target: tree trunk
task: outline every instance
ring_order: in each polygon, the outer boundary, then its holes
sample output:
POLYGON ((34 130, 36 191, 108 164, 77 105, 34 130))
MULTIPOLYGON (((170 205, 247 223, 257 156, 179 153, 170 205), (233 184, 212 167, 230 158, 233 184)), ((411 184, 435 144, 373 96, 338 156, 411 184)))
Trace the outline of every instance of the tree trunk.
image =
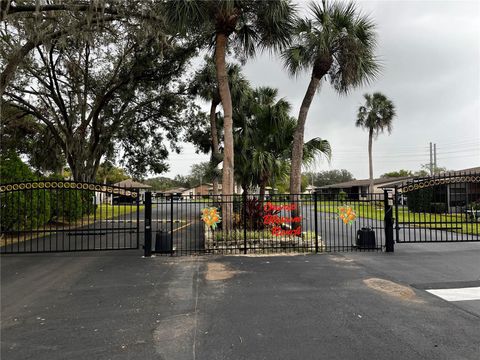
POLYGON ((374 189, 373 172, 373 164, 372 153, 373 133, 373 128, 369 128, 369 141, 368 145, 369 163, 369 198, 373 198, 374 189))
MULTIPOLYGON (((290 198, 292 202, 296 202, 299 194, 301 193, 301 170, 303 155, 304 135, 305 125, 309 108, 320 83, 320 79, 312 75, 310 82, 300 108, 297 125, 295 130, 292 148, 291 173, 290 174, 290 198)), ((292 210, 292 217, 298 216, 298 205, 296 210, 292 210)), ((294 223, 298 226, 300 224, 294 223)))
POLYGON ((267 181, 264 179, 263 178, 260 182, 259 187, 259 202, 262 207, 263 207, 263 205, 265 197, 266 187, 267 181))
POLYGON ((223 229, 228 232, 232 229, 233 207, 233 203, 231 197, 234 192, 233 186, 234 184, 234 154, 233 131, 232 108, 232 103, 227 74, 225 57, 228 38, 225 34, 219 33, 216 36, 215 62, 217 75, 218 87, 224 113, 224 152, 223 163, 222 186, 222 194, 228 196, 223 199, 229 202, 222 204, 223 229))
MULTIPOLYGON (((218 104, 213 100, 212 100, 210 112, 210 124, 211 128, 212 146, 212 156, 211 163, 216 167, 218 163, 218 159, 220 158, 219 143, 217 130, 216 119, 216 109, 218 104)), ((213 180, 213 194, 214 196, 218 195, 218 179, 216 175, 213 180)))
POLYGON ((312 76, 307 90, 301 105, 299 113, 298 120, 294 135, 292 150, 292 159, 290 179, 290 194, 301 194, 301 168, 303 156, 304 135, 305 125, 309 108, 321 80, 312 76))
POLYGON ((248 187, 247 183, 242 183, 242 185, 243 193, 242 193, 245 198, 247 198, 248 192, 248 187))
POLYGON ((94 169, 85 165, 85 162, 82 160, 80 155, 76 154, 75 156, 67 156, 67 162, 72 172, 72 176, 74 181, 79 182, 94 182, 96 173, 94 169))

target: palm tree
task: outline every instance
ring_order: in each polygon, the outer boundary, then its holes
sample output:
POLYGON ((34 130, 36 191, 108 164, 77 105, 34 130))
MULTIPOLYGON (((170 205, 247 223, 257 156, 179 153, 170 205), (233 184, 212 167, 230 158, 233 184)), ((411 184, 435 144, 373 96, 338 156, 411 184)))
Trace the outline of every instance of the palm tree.
MULTIPOLYGON (((166 2, 166 15, 169 24, 176 24, 184 31, 194 34, 200 31, 210 37, 210 41, 205 40, 205 44, 209 43, 215 50, 214 54, 217 80, 219 92, 224 114, 224 148, 222 186, 222 193, 229 195, 234 193, 234 150, 232 108, 232 100, 228 80, 226 61, 226 55, 228 51, 232 51, 243 60, 256 54, 257 48, 279 50, 288 45, 292 31, 295 17, 295 9, 289 0, 264 1, 260 0, 184 0, 166 2)), ((226 203, 222 209, 225 229, 228 231, 231 227, 233 208, 232 203, 226 203)))
MULTIPOLYGON (((190 91, 194 95, 199 97, 205 101, 210 102, 210 111, 209 115, 211 140, 211 151, 212 151, 210 163, 213 180, 213 195, 218 195, 218 176, 216 173, 216 167, 224 159, 220 150, 220 137, 218 132, 217 115, 217 108, 221 101, 216 79, 216 72, 213 58, 206 56, 204 65, 195 75, 192 81, 190 91)), ((233 98, 238 99, 243 97, 243 93, 249 89, 249 82, 241 71, 241 67, 237 64, 227 64, 227 70, 229 82, 229 86, 233 98)))
POLYGON ((392 128, 392 123, 393 119, 396 115, 395 107, 392 101, 390 100, 384 95, 378 92, 377 92, 372 95, 368 94, 363 95, 366 101, 365 105, 359 107, 356 122, 356 126, 368 130, 369 134, 368 150, 369 158, 369 193, 373 194, 374 183, 373 180, 373 170, 372 147, 373 138, 387 130, 390 135, 392 128))
MULTIPOLYGON (((245 102, 248 108, 244 107, 239 113, 246 115, 241 126, 235 134, 235 146, 238 165, 235 169, 237 178, 241 181, 245 191, 251 185, 257 185, 259 189, 259 200, 263 203, 266 187, 274 178, 278 180, 287 176, 290 168, 290 157, 297 120, 289 115, 291 105, 284 99, 277 100, 278 90, 267 87, 259 87, 252 92, 251 101, 245 102)), ((323 154, 330 158, 331 150, 328 141, 318 138, 314 138, 303 145, 303 164, 311 163, 317 156, 323 154)), ((234 118, 236 124, 240 123, 239 118, 234 118)))
POLYGON ((353 3, 329 2, 323 0, 321 4, 311 3, 309 7, 313 19, 304 19, 298 20, 294 43, 282 54, 284 65, 291 75, 296 75, 302 71, 311 71, 311 78, 299 112, 292 151, 292 162, 290 178, 290 194, 298 194, 301 190, 301 167, 305 125, 309 108, 322 80, 328 80, 339 93, 346 93, 351 89, 367 83, 376 77, 379 71, 379 65, 374 53, 376 46, 375 24, 368 17, 361 14, 353 3))

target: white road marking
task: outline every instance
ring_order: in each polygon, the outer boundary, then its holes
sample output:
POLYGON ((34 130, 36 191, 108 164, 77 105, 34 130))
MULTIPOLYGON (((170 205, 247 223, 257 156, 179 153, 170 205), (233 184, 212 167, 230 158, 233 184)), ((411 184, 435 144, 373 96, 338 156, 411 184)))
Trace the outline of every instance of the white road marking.
POLYGON ((426 291, 443 299, 449 301, 459 301, 476 300, 480 300, 480 287, 470 287, 466 288, 462 288, 440 289, 436 289, 426 290, 426 291))

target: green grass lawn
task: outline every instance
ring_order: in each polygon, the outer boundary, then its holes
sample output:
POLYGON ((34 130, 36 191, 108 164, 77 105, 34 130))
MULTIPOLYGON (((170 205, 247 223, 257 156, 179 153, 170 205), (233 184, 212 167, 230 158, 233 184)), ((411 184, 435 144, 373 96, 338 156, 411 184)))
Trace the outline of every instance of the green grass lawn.
MULTIPOLYGON (((480 222, 473 222, 467 218, 466 214, 444 214, 422 213, 417 213, 409 212, 407 207, 399 207, 398 212, 398 216, 395 212, 395 208, 393 208, 393 216, 398 222, 403 223, 408 222, 415 226, 442 229, 449 229, 467 234, 480 235, 480 222), (414 223, 421 223, 419 224, 412 224, 414 223)), ((379 202, 373 205, 369 203, 351 202, 347 202, 341 206, 338 202, 330 201, 325 201, 317 203, 317 212, 337 213, 339 207, 344 205, 352 207, 358 217, 380 220, 384 220, 384 212, 383 205, 379 202)))
MULTIPOLYGON (((109 219, 114 218, 135 212, 136 214, 137 209, 137 205, 120 205, 100 204, 97 208, 94 214, 91 214, 84 217, 84 221, 88 220, 89 221, 103 219, 109 219)), ((140 212, 145 208, 142 204, 139 208, 140 212)), ((137 218, 132 215, 132 219, 137 218)))

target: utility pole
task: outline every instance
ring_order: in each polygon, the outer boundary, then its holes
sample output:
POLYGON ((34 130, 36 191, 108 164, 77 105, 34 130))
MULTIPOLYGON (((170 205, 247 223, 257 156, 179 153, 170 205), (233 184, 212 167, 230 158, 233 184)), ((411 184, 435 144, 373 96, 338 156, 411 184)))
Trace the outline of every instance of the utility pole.
POLYGON ((432 144, 430 141, 430 176, 433 176, 433 159, 432 148, 432 144))
POLYGON ((434 166, 433 164, 434 168, 434 173, 438 172, 437 171, 437 156, 436 147, 436 143, 434 143, 434 164, 433 162, 434 166))

